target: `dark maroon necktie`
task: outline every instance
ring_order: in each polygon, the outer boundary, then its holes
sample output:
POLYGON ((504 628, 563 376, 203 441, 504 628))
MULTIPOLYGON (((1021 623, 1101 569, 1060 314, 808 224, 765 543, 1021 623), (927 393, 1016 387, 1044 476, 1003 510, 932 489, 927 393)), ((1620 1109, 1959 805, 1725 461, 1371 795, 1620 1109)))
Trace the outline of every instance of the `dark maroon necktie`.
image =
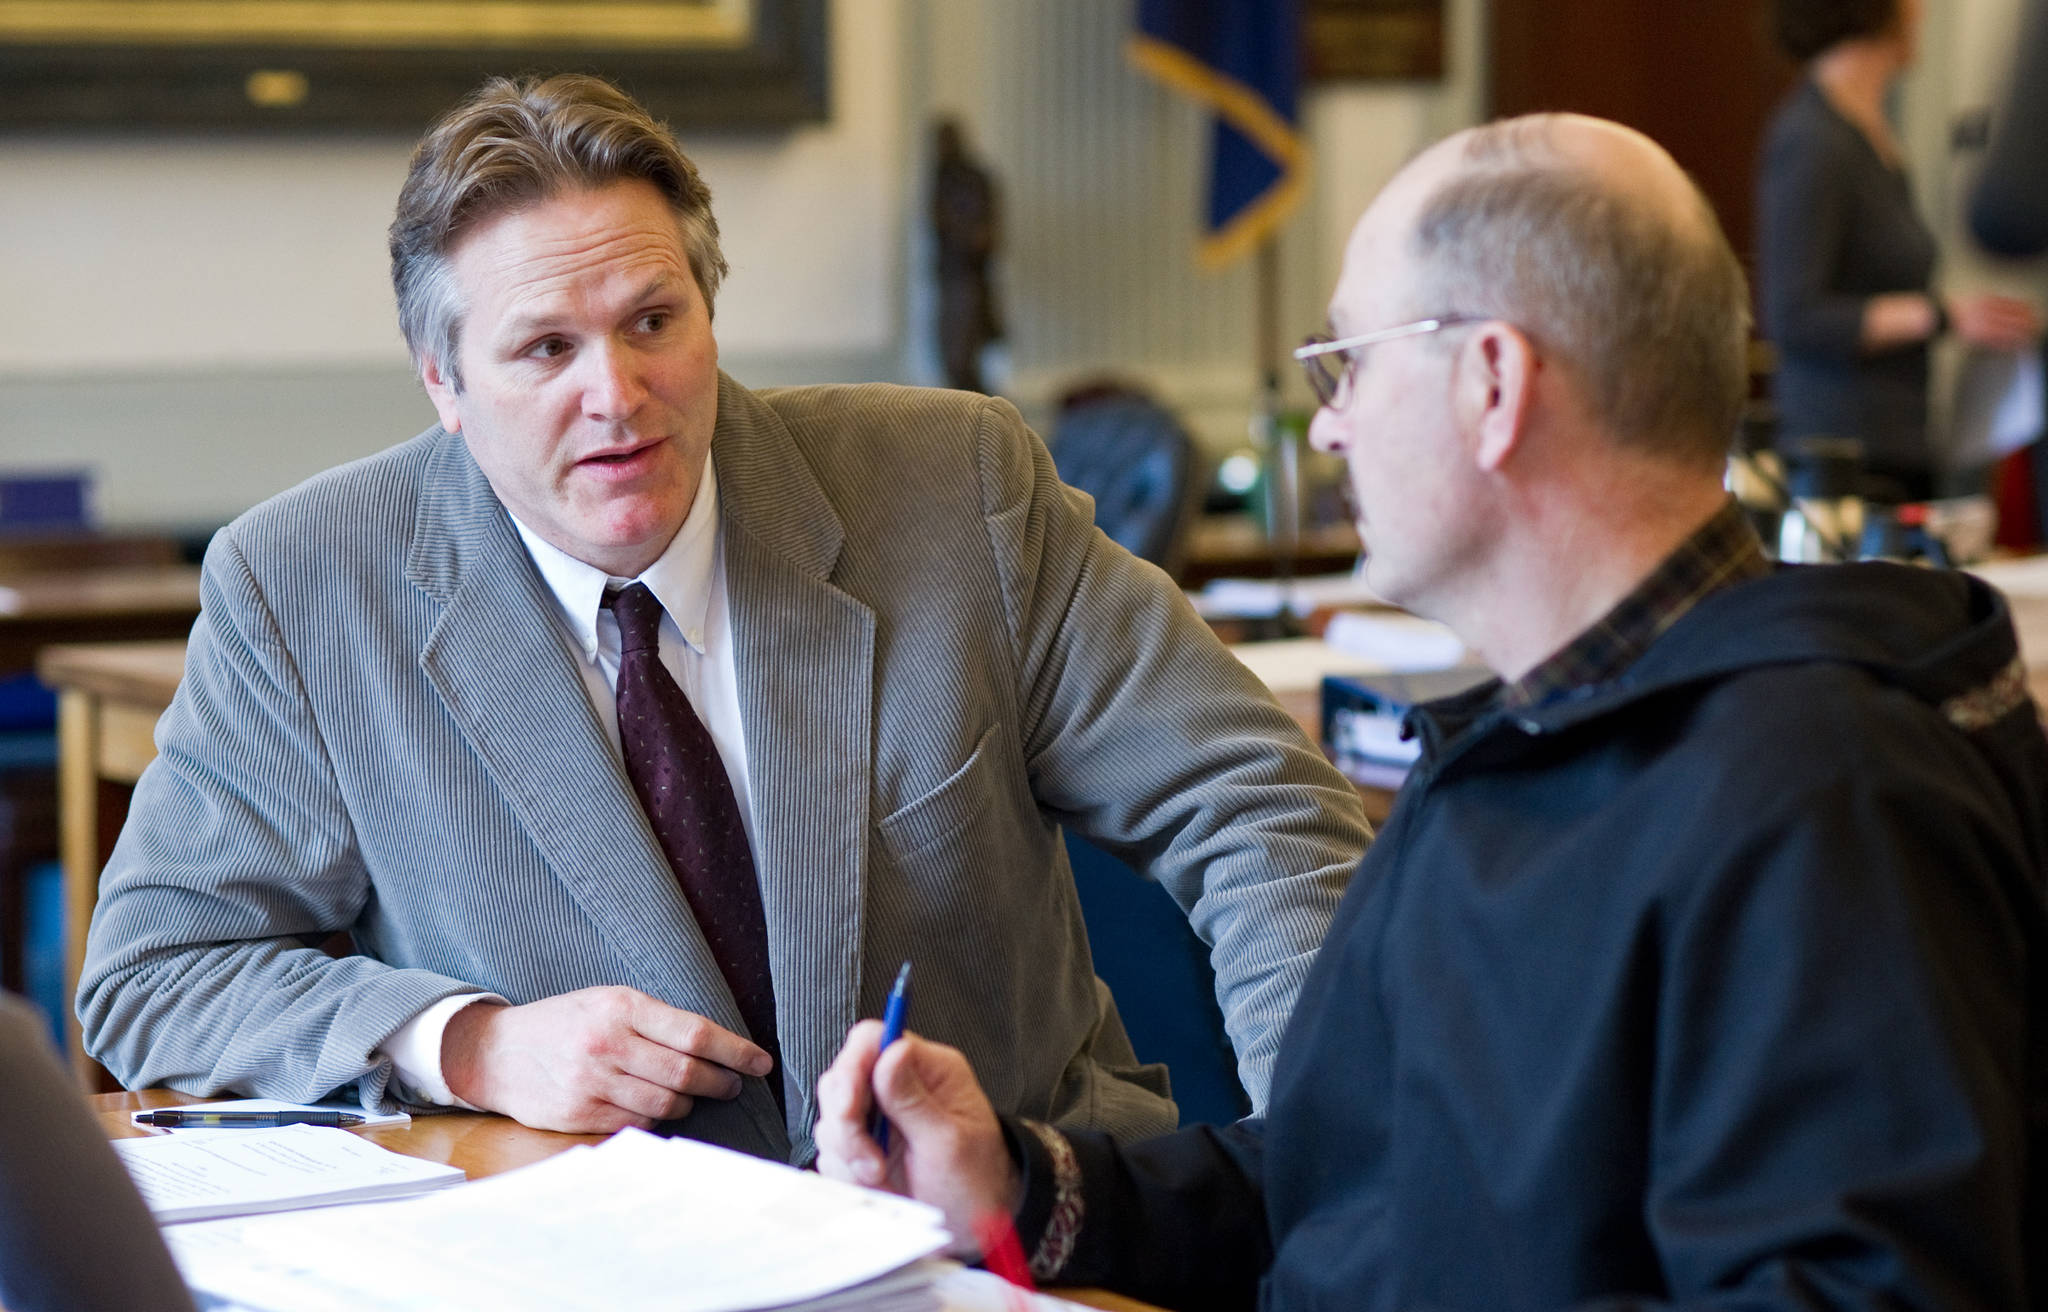
POLYGON ((776 1058, 777 1070, 768 1081, 781 1102, 780 1057, 763 904, 741 814, 714 740, 659 657, 658 632, 664 608, 644 584, 636 583, 605 597, 619 624, 622 651, 615 697, 626 772, 701 930, 733 994, 754 1042, 776 1058))

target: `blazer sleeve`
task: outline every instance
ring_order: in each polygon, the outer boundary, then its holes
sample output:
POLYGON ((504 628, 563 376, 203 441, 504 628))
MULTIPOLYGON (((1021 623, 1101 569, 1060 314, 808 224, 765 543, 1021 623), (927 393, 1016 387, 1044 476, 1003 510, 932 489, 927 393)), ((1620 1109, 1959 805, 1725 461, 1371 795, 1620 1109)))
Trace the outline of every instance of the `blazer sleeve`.
POLYGON ((1370 835, 1357 794, 1245 667, 1226 651, 1163 572, 1114 545, 1093 524, 1089 500, 1059 482, 1049 455, 1006 401, 988 401, 980 411, 977 440, 986 527, 1005 606, 1019 687, 1024 755, 1034 797, 1051 815, 1165 886, 1210 950, 1218 999, 1255 1111, 1265 1106, 1274 1054, 1304 977, 1370 835))
POLYGON ((1833 284, 1851 222, 1855 221, 1849 193, 1848 162, 1838 159, 1807 123, 1782 120, 1774 126, 1766 145, 1758 185, 1758 280, 1765 333, 1784 351, 1848 364, 1861 356, 1861 336, 1866 297, 1837 290, 1833 284))
POLYGON ((305 688, 230 528, 214 536, 202 579, 202 614, 191 635, 183 681, 156 730, 157 757, 140 777, 128 822, 103 873, 76 1004, 87 1049, 129 1088, 165 1085, 202 1096, 230 1090, 297 1101, 318 1099, 355 1082, 366 1106, 380 1102, 390 1077, 389 1062, 371 1055, 383 1038, 435 1000, 469 989, 462 982, 424 971, 395 969, 364 956, 331 957, 317 945, 354 924, 371 891, 367 872, 305 688))

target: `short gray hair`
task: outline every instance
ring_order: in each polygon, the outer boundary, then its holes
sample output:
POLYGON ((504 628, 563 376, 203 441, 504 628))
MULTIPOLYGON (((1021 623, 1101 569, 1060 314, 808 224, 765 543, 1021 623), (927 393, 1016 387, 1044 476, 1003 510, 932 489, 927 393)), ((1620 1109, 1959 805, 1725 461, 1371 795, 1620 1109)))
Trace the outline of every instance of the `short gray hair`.
POLYGON ((448 257, 468 229, 497 215, 571 191, 636 180, 651 184, 664 196, 675 215, 683 247, 708 312, 728 267, 721 251, 708 188, 666 127, 615 85, 595 76, 568 74, 542 79, 492 78, 440 120, 416 146, 388 236, 400 325, 416 368, 432 357, 452 386, 461 389, 457 358, 462 312, 448 257))
POLYGON ((1704 463, 1726 459, 1747 393, 1748 292, 1742 271, 1705 197, 1689 182, 1693 222, 1678 224, 1658 207, 1627 195, 1548 143, 1549 124, 1541 115, 1498 122, 1472 132, 1457 171, 1424 201, 1409 241, 1426 312, 1495 315, 1514 323, 1575 375, 1593 412, 1622 443, 1704 463))

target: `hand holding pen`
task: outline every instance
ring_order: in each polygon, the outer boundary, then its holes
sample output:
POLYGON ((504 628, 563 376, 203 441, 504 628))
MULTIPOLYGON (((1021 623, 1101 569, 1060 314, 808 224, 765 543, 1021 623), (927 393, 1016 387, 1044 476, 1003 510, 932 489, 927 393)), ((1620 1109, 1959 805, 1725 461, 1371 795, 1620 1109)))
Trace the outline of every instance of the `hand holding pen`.
POLYGON ((974 1226, 990 1213, 1013 1214, 1021 1199, 1021 1177, 994 1111, 962 1052, 905 1030, 885 1055, 881 1054, 884 1023, 869 1018, 854 1025, 842 1050, 818 1082, 819 1118, 815 1128, 818 1171, 828 1177, 902 1193, 941 1208, 955 1241, 948 1251, 969 1260, 981 1256, 987 1247, 974 1226), (901 1148, 894 1160, 882 1147, 871 1114, 876 1107, 888 1107, 893 1123, 890 1136, 901 1148))

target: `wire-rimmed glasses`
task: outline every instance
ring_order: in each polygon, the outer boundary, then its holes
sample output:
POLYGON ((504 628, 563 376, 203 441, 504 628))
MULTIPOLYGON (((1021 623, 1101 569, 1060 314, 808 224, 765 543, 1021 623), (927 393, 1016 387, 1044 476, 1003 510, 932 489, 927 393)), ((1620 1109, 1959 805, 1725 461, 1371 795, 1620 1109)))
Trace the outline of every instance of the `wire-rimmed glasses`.
POLYGON ((1321 406, 1333 406, 1345 380, 1351 372, 1364 348, 1390 340, 1432 333, 1444 328, 1477 321, 1477 316, 1451 314, 1427 318, 1347 338, 1333 339, 1323 333, 1311 335, 1293 352, 1321 406), (1334 369, 1329 357, 1334 355, 1341 364, 1334 369))

